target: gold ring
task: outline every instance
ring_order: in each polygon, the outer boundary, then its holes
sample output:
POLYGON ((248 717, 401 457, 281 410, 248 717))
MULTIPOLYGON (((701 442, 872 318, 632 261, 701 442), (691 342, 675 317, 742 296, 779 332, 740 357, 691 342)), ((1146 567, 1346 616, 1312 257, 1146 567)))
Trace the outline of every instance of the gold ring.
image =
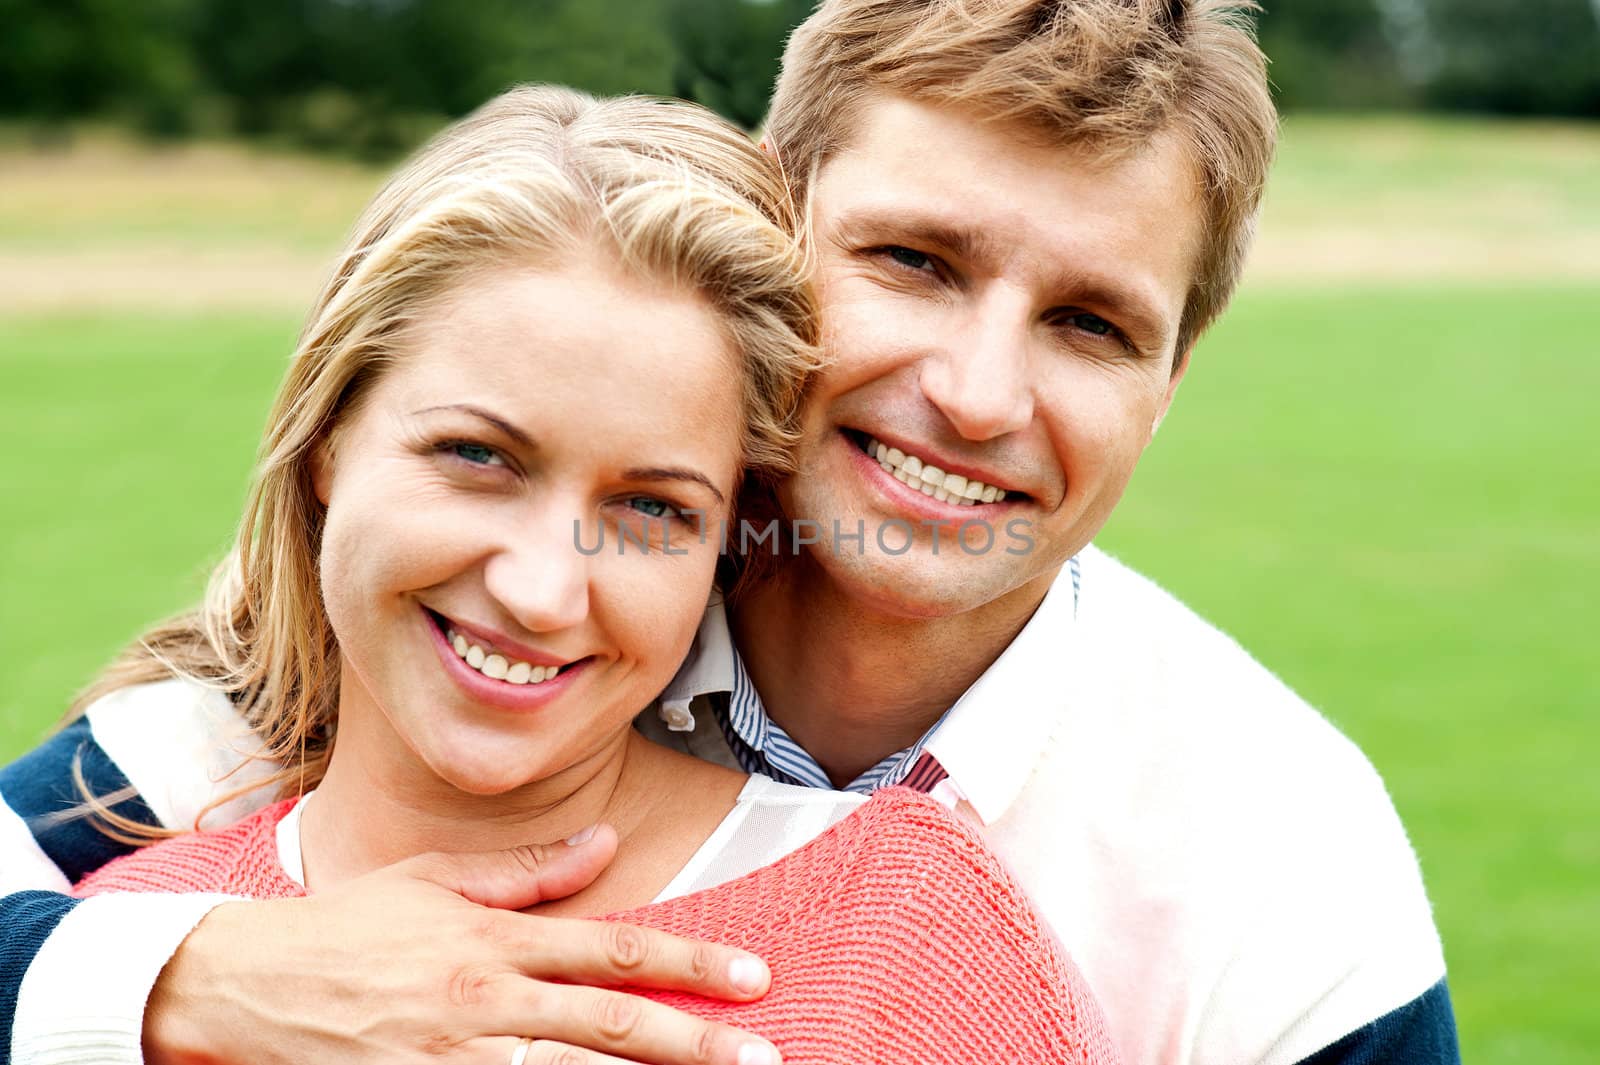
POLYGON ((532 1038, 523 1038, 518 1044, 512 1054, 510 1065, 524 1065, 529 1053, 533 1040, 532 1038))

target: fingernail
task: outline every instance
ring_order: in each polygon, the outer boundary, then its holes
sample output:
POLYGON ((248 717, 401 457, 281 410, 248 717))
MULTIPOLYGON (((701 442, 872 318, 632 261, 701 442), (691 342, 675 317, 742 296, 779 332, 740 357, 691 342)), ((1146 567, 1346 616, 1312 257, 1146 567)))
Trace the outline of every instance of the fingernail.
MULTIPOLYGON (((730 983, 740 992, 750 994, 760 991, 767 980, 768 974, 766 964, 753 956, 739 956, 730 962, 728 972, 730 983)), ((742 1056, 740 1065, 744 1065, 742 1056)))
POLYGON ((597 829, 598 825, 590 825, 572 836, 565 841, 567 845, 575 847, 587 843, 594 835, 597 829))
POLYGON ((737 1057, 737 1065, 778 1065, 778 1057, 773 1047, 763 1043, 746 1043, 740 1046, 737 1057))

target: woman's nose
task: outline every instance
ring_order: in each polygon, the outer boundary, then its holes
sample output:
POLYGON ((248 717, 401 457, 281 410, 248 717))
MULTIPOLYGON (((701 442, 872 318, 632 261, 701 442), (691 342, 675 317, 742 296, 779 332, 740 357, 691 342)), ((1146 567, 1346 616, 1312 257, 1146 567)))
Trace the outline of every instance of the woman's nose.
POLYGON ((502 547, 490 557, 485 567, 487 590, 519 625, 531 632, 550 632, 579 625, 589 613, 589 585, 592 559, 578 550, 570 517, 565 522, 550 514, 520 524, 506 536, 502 547))

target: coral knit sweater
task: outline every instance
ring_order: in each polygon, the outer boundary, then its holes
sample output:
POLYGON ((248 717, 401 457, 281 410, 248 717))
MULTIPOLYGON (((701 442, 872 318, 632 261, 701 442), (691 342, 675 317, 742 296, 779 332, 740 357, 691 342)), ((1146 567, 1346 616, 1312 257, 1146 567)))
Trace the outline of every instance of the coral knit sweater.
MULTIPOLYGON (((608 917, 750 950, 768 961, 774 976, 769 994, 755 1003, 729 1004, 678 992, 640 991, 649 998, 760 1034, 777 1044, 787 1065, 1051 1065, 1109 1065, 1117 1061, 1098 1008, 1081 977, 1034 913, 1020 889, 968 825, 925 797, 899 787, 880 792, 855 812, 792 854, 733 882, 608 917)), ((268 899, 306 894, 281 868, 275 828, 294 803, 288 799, 224 831, 170 839, 116 861, 79 883, 80 896, 114 891, 221 892, 268 899)))

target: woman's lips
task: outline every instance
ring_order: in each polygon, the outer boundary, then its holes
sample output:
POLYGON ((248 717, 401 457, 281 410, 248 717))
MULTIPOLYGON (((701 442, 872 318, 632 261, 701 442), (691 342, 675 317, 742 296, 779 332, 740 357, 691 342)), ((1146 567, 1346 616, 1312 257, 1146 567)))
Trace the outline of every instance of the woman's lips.
POLYGON ((566 663, 536 664, 521 658, 511 659, 492 643, 488 648, 455 630, 451 620, 424 608, 424 616, 430 635, 447 673, 476 701, 502 709, 525 711, 542 707, 576 682, 593 660, 592 656, 566 663))

